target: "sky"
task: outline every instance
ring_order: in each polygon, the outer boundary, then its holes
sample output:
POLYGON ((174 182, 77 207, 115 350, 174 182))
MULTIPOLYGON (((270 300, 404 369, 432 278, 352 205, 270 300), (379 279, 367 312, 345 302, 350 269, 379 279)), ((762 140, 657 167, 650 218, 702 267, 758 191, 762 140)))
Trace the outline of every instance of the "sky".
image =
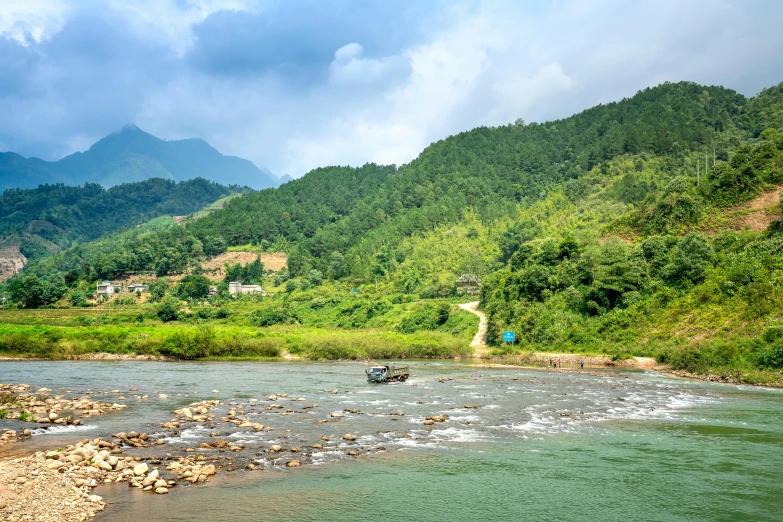
POLYGON ((430 143, 475 127, 505 125, 518 119, 540 122, 569 116, 600 103, 619 100, 666 81, 687 81, 729 87, 749 97, 783 80, 783 2, 776 0, 648 0, 624 1, 418 0, 0 0, 0 150, 53 160, 87 148, 98 139, 130 122, 163 139, 203 138, 223 153, 247 158, 279 175, 301 176, 313 168, 330 165, 401 164, 411 161, 430 143))

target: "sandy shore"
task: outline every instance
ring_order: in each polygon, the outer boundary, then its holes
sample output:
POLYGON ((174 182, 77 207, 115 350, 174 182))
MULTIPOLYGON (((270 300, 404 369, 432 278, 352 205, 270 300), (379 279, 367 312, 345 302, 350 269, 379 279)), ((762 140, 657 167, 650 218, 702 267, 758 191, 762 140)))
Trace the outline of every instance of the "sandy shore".
POLYGON ((640 369, 650 370, 656 369, 658 365, 654 358, 644 357, 633 357, 628 359, 614 360, 610 356, 566 353, 533 352, 511 355, 490 357, 486 360, 492 363, 532 368, 552 367, 553 364, 557 364, 559 369, 581 369, 580 362, 584 362, 584 369, 595 368, 640 369))

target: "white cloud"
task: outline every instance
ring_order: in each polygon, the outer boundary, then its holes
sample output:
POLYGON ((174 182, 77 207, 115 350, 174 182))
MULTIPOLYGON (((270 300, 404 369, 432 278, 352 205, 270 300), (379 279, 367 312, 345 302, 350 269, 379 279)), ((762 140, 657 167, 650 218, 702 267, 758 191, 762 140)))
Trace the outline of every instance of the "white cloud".
POLYGON ((60 29, 66 14, 71 10, 70 4, 65 0, 3 0, 0 10, 0 37, 10 37, 23 43, 29 35, 38 42, 60 29))
POLYGON ((336 51, 334 59, 330 65, 330 81, 334 88, 344 88, 351 89, 373 87, 382 89, 391 84, 396 84, 410 74, 410 64, 407 58, 403 56, 395 56, 376 59, 364 58, 363 53, 363 47, 357 43, 349 43, 336 51))
MULTIPOLYGON (((748 96, 783 79, 783 32, 775 25, 783 15, 783 4, 724 0, 615 2, 581 1, 545 4, 494 1, 448 4, 448 23, 424 23, 423 35, 391 51, 352 37, 328 50, 324 73, 293 87, 273 71, 250 75, 215 75, 193 69, 181 58, 191 44, 192 26, 220 9, 247 9, 263 18, 268 3, 248 0, 109 0, 137 33, 166 46, 179 61, 158 78, 122 78, 106 82, 106 88, 139 84, 123 105, 127 110, 108 110, 124 102, 120 96, 106 96, 105 111, 117 115, 102 125, 118 127, 131 117, 144 129, 164 138, 203 137, 223 152, 247 158, 280 174, 302 175, 309 169, 329 164, 408 163, 431 142, 479 125, 502 125, 521 117, 530 122, 564 117, 595 105, 633 95, 637 90, 664 81, 690 80, 736 88, 748 96)), ((0 99, 7 125, 0 124, 0 139, 8 146, 42 137, 72 150, 113 130, 89 121, 90 127, 68 129, 71 103, 46 82, 40 99, 33 96, 22 105, 12 98, 0 99)), ((39 39, 51 37, 81 1, 4 0, 0 16, 0 34, 19 39, 26 30, 39 39)), ((35 71, 38 78, 47 78, 50 64, 35 71)), ((370 21, 383 28, 383 18, 370 21)), ((292 6, 291 17, 301 16, 292 6)), ((405 24, 392 29, 405 32, 405 24)))

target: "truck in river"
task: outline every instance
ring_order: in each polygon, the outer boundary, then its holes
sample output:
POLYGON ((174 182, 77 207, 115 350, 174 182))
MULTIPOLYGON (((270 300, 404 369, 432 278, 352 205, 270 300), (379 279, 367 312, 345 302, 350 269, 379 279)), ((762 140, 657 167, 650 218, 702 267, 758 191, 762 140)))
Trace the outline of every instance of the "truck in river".
POLYGON ((397 382, 404 382, 410 375, 408 366, 401 366, 399 367, 387 365, 374 365, 366 369, 367 378, 369 383, 384 383, 396 381, 397 382))

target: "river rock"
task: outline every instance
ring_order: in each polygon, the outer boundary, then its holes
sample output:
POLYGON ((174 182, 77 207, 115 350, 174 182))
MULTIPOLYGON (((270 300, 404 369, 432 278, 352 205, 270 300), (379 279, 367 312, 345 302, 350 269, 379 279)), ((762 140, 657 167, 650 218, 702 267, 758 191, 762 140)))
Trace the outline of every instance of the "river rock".
POLYGON ((209 476, 217 474, 216 473, 216 469, 214 465, 206 465, 208 466, 204 466, 201 470, 201 474, 209 476))
POLYGON ((169 491, 167 487, 162 487, 164 486, 155 488, 155 493, 158 494, 167 494, 169 491))
POLYGON ((56 412, 50 412, 48 415, 48 417, 49 421, 53 422, 57 420, 59 418, 56 412))
POLYGON ((343 436, 343 440, 350 441, 354 441, 356 440, 356 436, 351 434, 346 434, 343 436))
POLYGON ((287 462, 286 466, 289 467, 299 467, 301 466, 301 462, 298 460, 292 460, 288 462, 287 462))
POLYGON ((145 475, 148 472, 149 468, 147 464, 146 463, 142 463, 135 466, 134 465, 133 471, 134 475, 139 476, 145 475))

